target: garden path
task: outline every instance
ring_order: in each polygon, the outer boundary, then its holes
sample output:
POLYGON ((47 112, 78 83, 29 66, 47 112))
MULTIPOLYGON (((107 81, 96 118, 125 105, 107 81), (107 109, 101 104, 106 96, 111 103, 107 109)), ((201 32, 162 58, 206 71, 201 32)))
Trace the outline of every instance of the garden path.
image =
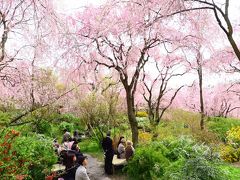
POLYGON ((93 180, 126 180, 126 177, 122 175, 117 175, 119 174, 109 176, 104 173, 104 163, 102 162, 100 162, 96 159, 98 158, 95 158, 88 154, 85 155, 88 157, 88 162, 87 171, 90 179, 93 180))

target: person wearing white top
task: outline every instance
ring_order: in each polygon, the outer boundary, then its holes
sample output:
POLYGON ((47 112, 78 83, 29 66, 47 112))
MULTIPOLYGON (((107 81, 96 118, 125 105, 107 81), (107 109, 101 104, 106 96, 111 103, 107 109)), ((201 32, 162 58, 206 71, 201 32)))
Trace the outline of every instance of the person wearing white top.
POLYGON ((117 151, 118 149, 119 158, 121 159, 125 159, 125 148, 124 143, 125 145, 125 140, 123 137, 120 141, 120 145, 119 143, 118 147, 117 151))
POLYGON ((90 179, 87 173, 86 169, 87 163, 88 165, 87 158, 86 156, 81 156, 80 158, 79 156, 78 162, 80 165, 77 169, 75 176, 75 180, 90 180, 90 179))

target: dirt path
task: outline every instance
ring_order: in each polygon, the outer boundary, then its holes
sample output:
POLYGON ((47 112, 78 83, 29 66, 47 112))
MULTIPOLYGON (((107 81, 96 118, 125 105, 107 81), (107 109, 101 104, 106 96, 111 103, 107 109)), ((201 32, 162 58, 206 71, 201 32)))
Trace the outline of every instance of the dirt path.
POLYGON ((88 158, 88 165, 87 170, 90 180, 126 180, 128 179, 124 176, 117 175, 113 175, 109 176, 104 173, 104 166, 103 162, 100 162, 95 158, 88 154, 86 154, 88 158))
POLYGON ((236 163, 232 163, 232 166, 239 168, 240 168, 240 162, 234 162, 236 163))

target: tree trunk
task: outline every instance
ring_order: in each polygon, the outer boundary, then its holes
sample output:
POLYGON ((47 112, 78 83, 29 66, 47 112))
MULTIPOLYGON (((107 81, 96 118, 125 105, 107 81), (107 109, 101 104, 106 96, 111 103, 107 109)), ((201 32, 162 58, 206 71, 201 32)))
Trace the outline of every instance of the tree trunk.
POLYGON ((156 110, 154 111, 156 111, 155 116, 155 122, 154 123, 155 127, 160 123, 160 119, 159 106, 158 106, 156 110))
POLYGON ((202 80, 202 66, 200 62, 199 65, 198 74, 199 80, 199 84, 200 98, 199 96, 200 100, 200 115, 201 113, 200 126, 201 130, 205 129, 204 128, 204 116, 205 118, 204 110, 204 106, 203 95, 202 80))
POLYGON ((233 35, 229 35, 227 36, 230 43, 239 61, 240 61, 240 51, 237 45, 232 36, 233 35))
POLYGON ((126 89, 127 102, 127 106, 128 118, 131 128, 132 136, 133 146, 136 147, 138 143, 138 124, 136 118, 134 106, 133 103, 134 105, 134 99, 130 92, 129 93, 126 89))
POLYGON ((155 116, 152 108, 149 106, 148 109, 148 117, 151 125, 154 125, 155 120, 155 116))

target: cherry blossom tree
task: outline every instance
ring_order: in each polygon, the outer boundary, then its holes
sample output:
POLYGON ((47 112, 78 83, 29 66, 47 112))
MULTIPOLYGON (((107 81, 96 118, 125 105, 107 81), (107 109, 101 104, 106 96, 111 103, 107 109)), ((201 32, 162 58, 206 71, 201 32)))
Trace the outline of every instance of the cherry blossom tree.
POLYGON ((207 11, 206 13, 212 11, 216 20, 218 24, 218 25, 225 34, 228 40, 231 45, 234 52, 239 61, 240 61, 240 52, 239 48, 237 44, 238 40, 234 35, 235 30, 236 31, 240 29, 236 27, 237 25, 237 21, 230 18, 229 10, 230 4, 230 0, 225 0, 220 2, 216 2, 211 0, 182 0, 185 4, 185 9, 180 10, 178 13, 187 12, 199 9, 203 9, 207 11))
POLYGON ((57 47, 55 43, 57 39, 56 37, 59 31, 60 27, 60 16, 57 17, 52 1, 46 0, 34 1, 36 0, 7 1, 1 0, 0 7, 0 75, 2 82, 6 83, 7 82, 13 85, 17 82, 15 78, 10 75, 17 70, 17 61, 25 61, 30 59, 35 52, 37 56, 41 54, 49 61, 53 60, 49 52, 57 47), (49 57, 47 54, 49 53, 49 57))
MULTIPOLYGON (((184 86, 184 84, 180 85, 178 86, 180 87, 169 87, 169 83, 170 84, 172 80, 177 80, 177 77, 179 77, 183 76, 187 72, 182 62, 183 61, 182 57, 171 57, 174 56, 170 54, 165 57, 162 57, 162 62, 155 61, 156 65, 155 67, 157 71, 157 73, 155 73, 157 76, 151 80, 151 77, 149 77, 150 72, 144 72, 142 80, 143 80, 143 96, 146 102, 147 102, 148 110, 148 114, 151 124, 155 126, 158 125, 161 119, 165 112, 172 104, 175 98, 178 93, 184 86)), ((151 71, 153 71, 153 67, 151 67, 151 71)))
MULTIPOLYGON (((116 1, 112 1, 107 4, 99 8, 89 7, 79 16, 81 23, 81 27, 78 33, 85 43, 86 51, 89 53, 81 53, 85 56, 84 58, 87 62, 91 62, 95 66, 105 66, 110 72, 116 71, 125 90, 128 117, 132 133, 132 139, 135 146, 138 142, 138 132, 137 123, 135 115, 135 97, 138 81, 145 65, 151 56, 151 52, 154 52, 154 48, 158 47, 161 43, 166 45, 173 39, 180 39, 179 35, 171 28, 161 21, 157 23, 151 23, 155 18, 155 13, 153 13, 151 8, 153 4, 142 1, 140 4, 132 1, 120 2, 116 1)), ((157 7, 164 7, 162 4, 157 7)))
MULTIPOLYGON (((46 0, 34 1, 36 0, 6 1, 2 0, 0 4, 0 34, 1 38, 0 43, 0 76, 1 82, 6 86, 6 82, 15 87, 5 87, 10 91, 8 95, 14 94, 16 99, 17 97, 20 103, 21 98, 25 102, 21 108, 26 108, 23 113, 18 115, 11 120, 10 124, 18 124, 20 119, 39 108, 47 106, 52 103, 52 101, 57 99, 63 95, 61 94, 56 97, 51 88, 54 88, 54 83, 45 82, 45 86, 42 80, 51 76, 53 71, 47 71, 48 67, 53 68, 54 61, 59 58, 56 54, 60 54, 61 53, 56 53, 58 36, 62 22, 60 16, 57 17, 52 1, 46 0), (45 97, 49 92, 49 96, 53 96, 49 103, 50 98, 45 97)), ((51 77, 48 81, 55 81, 51 77)))
MULTIPOLYGON (((213 46, 211 42, 208 38, 208 32, 209 34, 208 25, 212 22, 210 17, 206 14, 202 14, 201 10, 197 10, 199 11, 194 11, 194 16, 192 17, 186 17, 186 22, 187 20, 186 26, 189 22, 191 25, 191 32, 189 37, 187 41, 183 42, 185 43, 185 47, 183 48, 183 52, 186 56, 186 60, 188 63, 190 69, 197 74, 198 87, 199 91, 199 111, 201 115, 200 123, 200 127, 203 131, 204 127, 204 121, 205 115, 204 104, 205 106, 204 99, 204 75, 209 76, 211 76, 212 71, 211 73, 209 66, 211 66, 212 62, 209 56, 206 57, 206 54, 210 54, 214 51, 213 46)), ((213 29, 209 30, 213 32, 213 29)))

